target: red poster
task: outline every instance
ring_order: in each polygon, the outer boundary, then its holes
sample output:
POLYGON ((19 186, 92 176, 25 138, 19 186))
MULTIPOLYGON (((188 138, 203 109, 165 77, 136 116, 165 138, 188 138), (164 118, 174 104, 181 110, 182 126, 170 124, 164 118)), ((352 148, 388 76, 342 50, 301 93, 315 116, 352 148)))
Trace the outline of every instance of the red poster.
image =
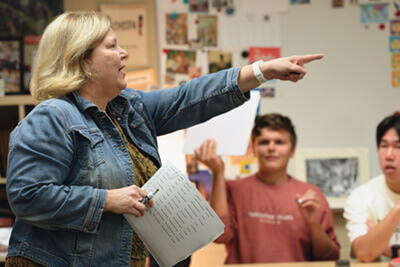
POLYGON ((280 47, 250 47, 249 50, 249 62, 254 62, 260 60, 268 61, 269 60, 275 59, 280 57, 280 47))

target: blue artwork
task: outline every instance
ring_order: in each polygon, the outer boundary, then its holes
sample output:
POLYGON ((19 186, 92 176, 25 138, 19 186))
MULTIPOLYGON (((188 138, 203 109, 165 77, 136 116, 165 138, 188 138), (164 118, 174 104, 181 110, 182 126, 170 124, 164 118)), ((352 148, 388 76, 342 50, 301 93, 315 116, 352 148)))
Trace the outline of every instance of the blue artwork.
POLYGON ((309 4, 310 2, 310 0, 291 0, 291 4, 293 5, 298 4, 309 4))
POLYGON ((391 54, 392 53, 400 53, 400 36, 390 36, 389 46, 391 54))
POLYGON ((208 200, 210 195, 211 189, 211 175, 209 171, 207 170, 199 170, 195 173, 190 173, 189 176, 189 180, 194 183, 195 183, 197 188, 203 196, 204 197, 208 200))
POLYGON ((360 5, 360 14, 361 22, 364 23, 385 23, 389 21, 389 5, 386 3, 382 4, 364 4, 360 5))

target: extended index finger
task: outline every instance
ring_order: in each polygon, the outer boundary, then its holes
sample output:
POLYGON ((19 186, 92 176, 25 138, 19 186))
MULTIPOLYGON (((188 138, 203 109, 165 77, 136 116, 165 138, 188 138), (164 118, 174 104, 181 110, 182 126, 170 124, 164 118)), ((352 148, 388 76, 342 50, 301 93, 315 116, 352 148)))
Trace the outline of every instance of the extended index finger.
POLYGON ((308 63, 312 61, 321 59, 325 56, 322 54, 313 54, 309 55, 305 55, 301 56, 300 57, 299 61, 302 61, 304 63, 308 63))

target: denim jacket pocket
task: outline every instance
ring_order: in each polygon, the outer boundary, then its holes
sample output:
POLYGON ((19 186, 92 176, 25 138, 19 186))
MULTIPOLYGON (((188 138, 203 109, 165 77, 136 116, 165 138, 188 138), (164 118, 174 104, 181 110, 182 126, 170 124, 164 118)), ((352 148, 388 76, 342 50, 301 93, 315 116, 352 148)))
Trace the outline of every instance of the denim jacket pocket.
POLYGON ((96 128, 78 127, 72 127, 71 130, 75 138, 79 164, 82 169, 87 170, 93 170, 97 166, 105 162, 105 158, 103 144, 104 137, 100 130, 96 128))

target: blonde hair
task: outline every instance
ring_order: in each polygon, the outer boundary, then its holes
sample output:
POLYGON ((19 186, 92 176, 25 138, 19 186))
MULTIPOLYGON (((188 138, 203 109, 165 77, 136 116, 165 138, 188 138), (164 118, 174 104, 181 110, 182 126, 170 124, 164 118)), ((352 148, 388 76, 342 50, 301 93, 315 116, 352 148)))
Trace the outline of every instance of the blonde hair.
POLYGON ((95 75, 91 73, 89 64, 87 60, 96 45, 100 43, 111 27, 111 21, 104 15, 94 11, 73 11, 63 13, 47 26, 40 42, 33 72, 30 84, 30 88, 35 104, 38 104, 44 100, 61 96, 81 88, 87 80, 95 75))

